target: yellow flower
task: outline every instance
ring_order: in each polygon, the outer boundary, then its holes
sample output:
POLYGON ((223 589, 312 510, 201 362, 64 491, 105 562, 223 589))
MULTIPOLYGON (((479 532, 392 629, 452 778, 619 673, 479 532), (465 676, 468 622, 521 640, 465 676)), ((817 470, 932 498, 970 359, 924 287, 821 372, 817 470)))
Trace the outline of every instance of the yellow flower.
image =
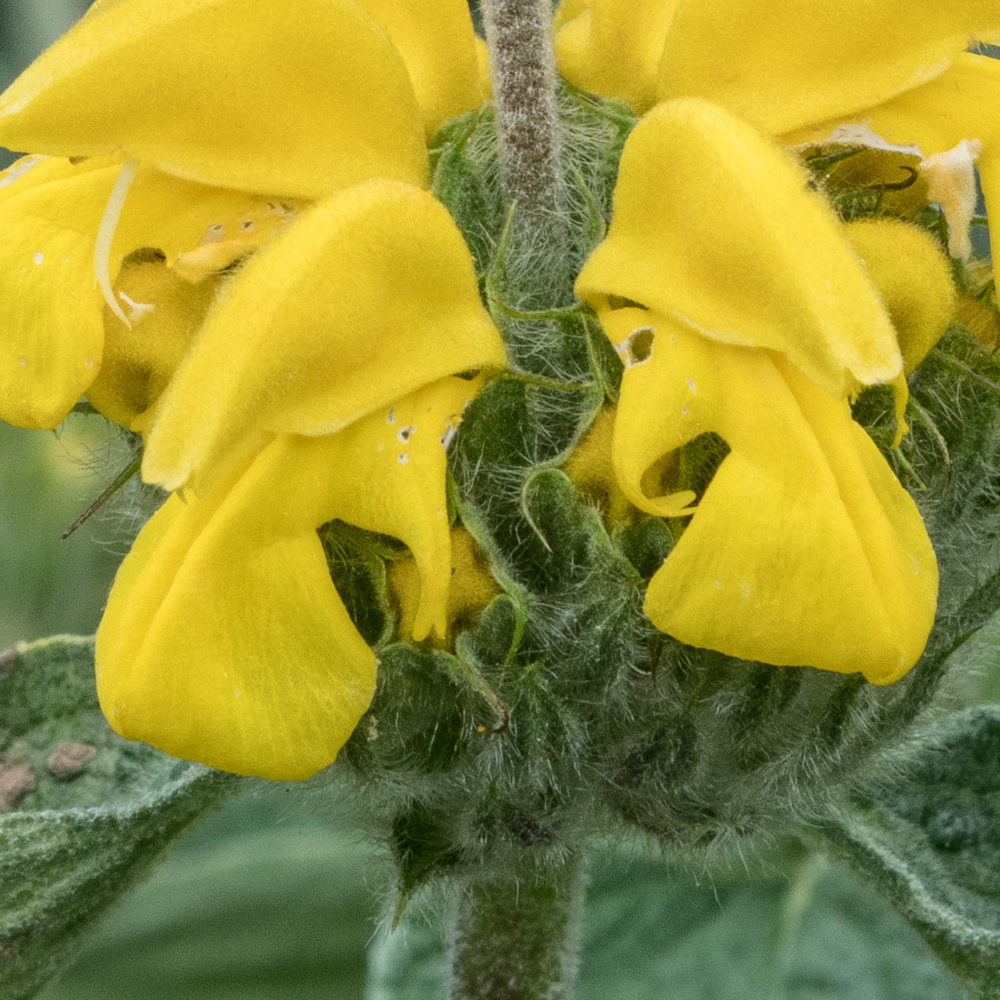
POLYGON ((946 4, 925 0, 908 3, 904 13, 896 5, 858 0, 785 0, 765 7, 753 0, 573 0, 557 18, 556 54, 561 72, 572 83, 603 96, 620 98, 641 114, 660 101, 694 96, 719 104, 771 136, 783 136, 789 144, 827 140, 838 126, 863 124, 892 143, 916 144, 930 172, 940 169, 934 159, 958 147, 957 159, 931 200, 943 204, 953 236, 952 255, 968 256, 966 204, 953 209, 956 186, 974 191, 972 164, 982 148, 980 167, 987 204, 1000 207, 1000 115, 997 110, 1000 63, 964 52, 973 42, 997 40, 1000 30, 1000 8, 991 0, 959 0, 946 4))
MULTIPOLYGON (((987 213, 997 218, 1000 214, 1000 60, 971 53, 958 53, 941 74, 878 105, 860 109, 851 117, 891 143, 916 143, 925 156, 920 166, 929 186, 929 199, 942 205, 950 230, 949 248, 953 257, 967 257, 971 249, 967 237, 968 221, 976 204, 974 165, 978 173, 987 213)), ((844 120, 822 122, 800 130, 788 139, 798 143, 824 141, 844 127, 844 120)))
POLYGON ((119 571, 97 637, 98 694, 109 723, 124 736, 148 741, 175 755, 208 763, 225 770, 277 780, 305 779, 331 762, 371 701, 377 660, 352 624, 333 585, 316 527, 334 518, 400 538, 411 548, 422 583, 413 634, 445 633, 451 553, 445 491, 445 439, 478 385, 460 378, 446 376, 333 434, 316 437, 281 434, 202 498, 173 495, 144 528, 119 571))
MULTIPOLYGON (((609 234, 586 263, 576 285, 577 295, 594 306, 626 363, 611 452, 617 479, 632 504, 661 517, 694 516, 647 590, 645 609, 654 625, 688 643, 779 665, 808 665, 844 672, 860 671, 876 684, 895 681, 918 660, 933 622, 937 588, 936 561, 918 511, 867 436, 851 419, 846 397, 859 385, 895 380, 904 368, 894 329, 878 292, 822 198, 806 190, 805 176, 777 147, 715 104, 686 98, 661 104, 643 119, 625 144, 609 234), (673 492, 663 458, 692 439, 709 432, 721 435, 730 449, 698 504, 690 491, 673 492)), ((926 327, 948 322, 952 291, 947 267, 932 247, 911 281, 929 286, 927 300, 899 321, 926 339, 926 327)), ((888 234, 881 227, 867 242, 869 256, 879 258, 888 234)), ((885 266, 889 291, 899 273, 885 266)))
POLYGON ((0 255, 0 288, 5 334, 0 350, 0 418, 22 426, 52 427, 60 421, 101 370, 104 333, 101 296, 94 289, 95 275, 115 313, 137 326, 145 314, 111 292, 121 268, 137 252, 158 251, 166 266, 192 279, 219 271, 275 234, 301 205, 375 176, 422 186, 427 176, 425 137, 445 119, 479 105, 483 92, 477 45, 465 3, 449 0, 415 14, 407 5, 349 0, 300 0, 292 13, 282 5, 257 4, 251 12, 235 0, 104 1, 25 71, 0 98, 0 145, 36 154, 0 175, 0 223, 6 236, 0 255))
POLYGON ((989 40, 1000 34, 1000 11, 992 0, 957 0, 946 5, 926 0, 906 4, 905 15, 893 4, 873 4, 865 0, 787 0, 764 7, 752 0, 578 0, 565 15, 555 44, 561 73, 576 86, 625 101, 641 114, 660 101, 681 97, 698 97, 720 104, 770 135, 780 135, 816 122, 836 118, 882 103, 938 76, 976 39, 989 40))
POLYGON ((465 3, 450 0, 419 11, 380 0, 313 0, 248 8, 231 0, 103 0, 0 98, 0 142, 36 152, 0 178, 0 220, 9 236, 0 256, 0 303, 9 317, 0 370, 3 419, 27 426, 54 426, 85 390, 99 410, 145 436, 144 478, 178 490, 144 528, 117 575, 97 638, 98 693, 114 729, 180 756, 243 774, 288 780, 305 778, 332 761, 370 702, 376 662, 333 587, 316 528, 334 518, 399 538, 410 547, 421 581, 411 632, 418 639, 446 630, 450 552, 445 447, 481 380, 455 374, 505 364, 501 338, 482 307, 470 254, 447 210, 422 188, 427 176, 426 138, 443 120, 481 103, 481 61, 465 3))

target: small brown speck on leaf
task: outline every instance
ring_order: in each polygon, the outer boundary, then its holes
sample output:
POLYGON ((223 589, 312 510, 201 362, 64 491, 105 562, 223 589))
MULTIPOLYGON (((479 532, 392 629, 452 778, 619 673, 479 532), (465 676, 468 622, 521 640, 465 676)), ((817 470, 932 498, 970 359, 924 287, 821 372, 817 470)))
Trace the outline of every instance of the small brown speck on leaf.
POLYGON ((35 789, 35 775, 25 764, 2 764, 0 768, 0 812, 10 810, 16 807, 26 795, 35 789))
POLYGON ((48 759, 47 764, 50 771, 57 780, 68 780, 79 774, 90 760, 96 755, 96 748, 88 744, 72 741, 65 741, 58 744, 55 750, 48 759))

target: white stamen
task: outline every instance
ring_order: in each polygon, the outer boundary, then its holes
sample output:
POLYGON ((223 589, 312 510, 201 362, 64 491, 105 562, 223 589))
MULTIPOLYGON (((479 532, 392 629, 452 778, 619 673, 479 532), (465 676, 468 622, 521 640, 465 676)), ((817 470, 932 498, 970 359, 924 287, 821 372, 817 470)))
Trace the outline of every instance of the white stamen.
POLYGON ((154 311, 155 307, 153 304, 149 304, 139 303, 131 299, 126 293, 119 291, 118 296, 129 308, 128 319, 131 324, 137 322, 146 315, 154 311))
POLYGON ((969 232, 972 218, 976 208, 977 194, 974 165, 982 149, 982 143, 977 139, 961 141, 950 150, 932 155, 922 160, 919 166, 928 186, 927 192, 928 200, 941 205, 949 231, 948 251, 952 258, 967 259, 973 254, 969 232))
POLYGON ((139 168, 139 162, 135 160, 128 160, 122 166, 108 199, 97 235, 94 253, 94 265, 95 283, 100 289, 104 299, 110 310, 131 330, 131 324, 115 298, 111 285, 110 272, 110 259, 113 237, 130 187, 139 168))
POLYGON ((44 259, 44 254, 40 251, 36 251, 33 255, 33 263, 37 266, 41 265, 44 259))

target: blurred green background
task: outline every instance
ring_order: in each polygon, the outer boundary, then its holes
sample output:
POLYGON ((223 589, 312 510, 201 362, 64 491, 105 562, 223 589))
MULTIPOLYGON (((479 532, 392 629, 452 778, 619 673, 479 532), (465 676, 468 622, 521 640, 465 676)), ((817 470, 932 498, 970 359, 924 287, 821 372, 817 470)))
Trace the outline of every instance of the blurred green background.
MULTIPOLYGON (((43 993, 42 1000, 354 1000, 364 992, 365 948, 377 924, 372 886, 385 882, 384 862, 352 830, 348 808, 329 786, 302 788, 248 781, 246 789, 175 847, 156 872, 103 922, 67 973, 43 993)), ((756 881, 716 882, 711 876, 669 875, 663 863, 604 858, 595 865, 584 953, 580 1000, 621 996, 633 1000, 723 1000, 727 997, 877 1000, 957 997, 949 981, 896 917, 866 890, 828 868, 772 872, 756 881), (769 928, 781 937, 781 970, 775 970, 769 928)), ((0 541, 4 570, 0 575, 0 646, 62 632, 91 634, 132 528, 121 512, 96 516, 66 541, 59 537, 124 464, 122 442, 100 417, 75 415, 56 432, 21 431, 0 423, 0 541)), ((87 7, 85 0, 0 0, 0 83, 6 83, 87 7)), ((413 985, 405 1000, 434 999, 413 985)))

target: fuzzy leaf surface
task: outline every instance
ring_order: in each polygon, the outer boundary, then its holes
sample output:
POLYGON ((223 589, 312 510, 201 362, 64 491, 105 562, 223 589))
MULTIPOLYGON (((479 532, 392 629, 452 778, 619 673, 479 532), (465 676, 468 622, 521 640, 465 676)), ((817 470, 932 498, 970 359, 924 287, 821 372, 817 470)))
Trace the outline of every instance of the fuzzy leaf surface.
MULTIPOLYGON (((703 1000, 707 997, 740 997, 749 1000, 868 1000, 960 1000, 967 995, 934 960, 917 937, 884 902, 838 867, 814 856, 795 856, 780 872, 762 876, 693 874, 635 854, 613 852, 599 855, 591 865, 577 1000, 601 1000, 613 996, 628 996, 632 1000, 703 1000)), ((441 929, 413 916, 392 934, 381 931, 370 944, 367 1000, 423 1000, 440 994, 447 964, 441 929)))
POLYGON ((11 1000, 31 997, 63 964, 86 929, 147 870, 169 842, 224 795, 231 783, 214 772, 175 760, 147 746, 124 741, 110 731, 99 712, 93 678, 93 643, 89 638, 57 637, 9 650, 0 657, 0 738, 3 748, 1 770, 35 787, 11 798, 0 817, 0 993, 11 1000), (94 753, 74 775, 52 755, 66 742, 93 749, 94 753))
POLYGON ((823 832, 835 856, 843 858, 906 918, 944 963, 977 999, 992 1000, 999 995, 996 974, 1000 959, 1000 706, 991 706, 964 711, 950 719, 940 744, 926 751, 911 777, 877 798, 857 796, 823 832))

